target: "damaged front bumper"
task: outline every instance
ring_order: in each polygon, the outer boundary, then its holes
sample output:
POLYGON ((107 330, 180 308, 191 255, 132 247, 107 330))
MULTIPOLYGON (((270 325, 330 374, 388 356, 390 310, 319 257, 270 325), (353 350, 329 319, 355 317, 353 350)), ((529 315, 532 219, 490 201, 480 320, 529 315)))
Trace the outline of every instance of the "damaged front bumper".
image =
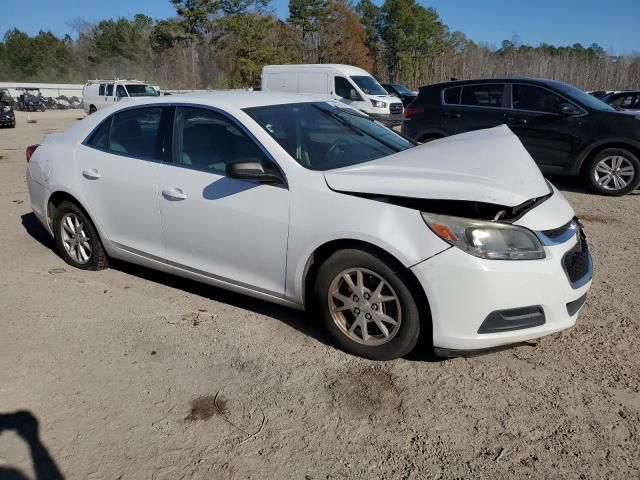
POLYGON ((430 303, 433 331, 433 344, 435 353, 442 356, 460 356, 487 351, 506 345, 527 341, 572 327, 586 300, 592 277, 592 259, 582 231, 576 227, 569 239, 562 235, 562 242, 544 241, 546 258, 538 260, 513 261, 509 260, 486 260, 469 255, 457 248, 451 248, 413 267, 412 270, 424 288, 430 303))

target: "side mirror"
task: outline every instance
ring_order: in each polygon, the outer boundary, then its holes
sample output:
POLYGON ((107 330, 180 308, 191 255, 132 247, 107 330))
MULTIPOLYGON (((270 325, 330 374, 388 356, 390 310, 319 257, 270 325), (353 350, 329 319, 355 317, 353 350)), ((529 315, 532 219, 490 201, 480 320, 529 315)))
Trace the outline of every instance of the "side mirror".
POLYGON ((581 109, 580 109, 574 105, 569 103, 564 103, 560 105, 560 113, 563 115, 568 116, 572 116, 579 115, 583 113, 581 109))
POLYGON ((258 181, 256 182, 273 184, 282 183, 281 177, 275 173, 265 170, 264 166, 261 160, 257 159, 248 159, 227 164, 225 168, 225 173, 227 177, 243 180, 258 181))
POLYGON ((360 96, 355 89, 350 89, 349 95, 349 99, 352 100, 357 101, 361 100, 360 96))

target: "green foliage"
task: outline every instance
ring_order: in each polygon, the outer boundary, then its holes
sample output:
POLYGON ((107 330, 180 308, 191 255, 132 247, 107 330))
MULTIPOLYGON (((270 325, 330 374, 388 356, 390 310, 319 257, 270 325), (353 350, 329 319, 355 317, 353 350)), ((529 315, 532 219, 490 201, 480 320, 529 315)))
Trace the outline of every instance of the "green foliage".
POLYGON ((434 9, 422 7, 413 0, 386 0, 382 7, 382 20, 380 30, 381 36, 385 43, 387 62, 391 79, 396 79, 401 76, 415 79, 418 75, 419 69, 426 59, 432 58, 441 53, 445 48, 447 43, 448 29, 442 22, 434 9))
POLYGON ((217 12, 220 7, 220 0, 170 0, 175 7, 177 13, 180 17, 179 21, 187 34, 195 36, 204 34, 209 30, 211 23, 211 16, 217 12))
POLYGON ((318 32, 322 18, 326 16, 328 12, 327 4, 327 0, 289 0, 289 17, 288 21, 293 25, 300 27, 304 35, 310 32, 318 32))
POLYGON ((505 41, 497 48, 474 43, 461 32, 450 32, 434 9, 424 7, 415 0, 385 0, 380 8, 373 0, 360 0, 355 7, 351 0, 289 0, 289 17, 287 22, 276 19, 269 8, 270 0, 169 0, 176 10, 175 18, 155 20, 143 14, 127 18, 105 19, 93 25, 79 18, 71 20, 78 37, 57 37, 47 30, 31 36, 17 29, 8 30, 0 42, 0 80, 58 82, 83 82, 89 78, 118 76, 140 78, 171 88, 244 87, 255 85, 265 64, 310 62, 351 63, 372 71, 380 80, 400 81, 415 87, 429 82, 446 80, 451 77, 466 78, 501 75, 530 75, 554 78, 590 88, 640 88, 640 57, 611 57, 597 44, 586 45, 556 46, 545 43, 535 46, 521 44, 516 37, 505 41))

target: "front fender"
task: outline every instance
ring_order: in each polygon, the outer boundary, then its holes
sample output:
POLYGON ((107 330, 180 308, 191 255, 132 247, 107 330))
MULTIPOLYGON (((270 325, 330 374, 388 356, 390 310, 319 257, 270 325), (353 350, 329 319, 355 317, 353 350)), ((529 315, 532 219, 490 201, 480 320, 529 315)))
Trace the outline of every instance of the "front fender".
POLYGON ((304 296, 304 275, 310 259, 316 250, 327 243, 339 240, 355 241, 372 245, 388 253, 404 266, 408 268, 447 249, 449 245, 433 234, 424 222, 419 211, 383 202, 332 191, 326 185, 312 192, 292 188, 292 194, 286 276, 286 294, 289 299, 301 304, 304 296), (304 200, 313 197, 314 201, 304 200))

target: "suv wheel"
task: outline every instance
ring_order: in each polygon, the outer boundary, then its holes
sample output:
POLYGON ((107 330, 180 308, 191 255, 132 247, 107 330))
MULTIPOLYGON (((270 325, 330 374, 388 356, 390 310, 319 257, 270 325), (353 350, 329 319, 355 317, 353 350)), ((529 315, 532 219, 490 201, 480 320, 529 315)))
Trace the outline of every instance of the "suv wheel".
POLYGON ((625 149, 619 148, 607 148, 597 153, 590 161, 587 171, 588 179, 594 190, 601 194, 611 196, 622 196, 636 189, 640 183, 640 162, 637 156, 625 149))
POLYGON ((89 114, 93 114, 94 113, 97 111, 96 107, 93 105, 91 105, 89 109, 89 114))
POLYGON ((101 270, 108 266, 107 256, 99 237, 93 224, 84 211, 72 202, 63 201, 58 208, 54 222, 54 231, 56 242, 64 260, 69 264, 77 268, 87 270, 101 270))
POLYGON ((336 252, 323 263, 320 267, 315 285, 315 299, 320 308, 325 325, 333 337, 346 351, 362 357, 377 360, 388 360, 404 356, 414 349, 420 334, 421 321, 417 305, 405 279, 382 259, 376 255, 361 250, 349 249, 336 252))

